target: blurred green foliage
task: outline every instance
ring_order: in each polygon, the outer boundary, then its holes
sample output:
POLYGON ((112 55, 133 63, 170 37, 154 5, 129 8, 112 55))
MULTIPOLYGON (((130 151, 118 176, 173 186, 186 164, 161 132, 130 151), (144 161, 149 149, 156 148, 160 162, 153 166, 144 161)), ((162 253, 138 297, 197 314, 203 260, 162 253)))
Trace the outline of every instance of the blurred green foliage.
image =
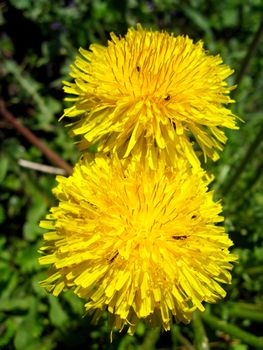
MULTIPOLYGON (((158 329, 148 330, 141 323, 134 338, 124 334, 114 333, 111 345, 106 317, 97 325, 92 325, 89 316, 82 317, 84 303, 68 291, 59 298, 53 298, 37 285, 45 275, 37 260, 43 232, 37 224, 54 202, 51 190, 55 185, 55 175, 38 172, 20 166, 18 161, 22 159, 49 165, 48 160, 1 117, 0 122, 0 222, 1 226, 0 251, 0 349, 34 350, 69 349, 115 349, 119 350, 184 349, 225 349, 242 350, 262 348, 263 299, 262 295, 263 281, 263 164, 263 111, 262 93, 263 89, 263 48, 262 41, 250 62, 249 68, 235 94, 236 104, 233 108, 245 123, 240 122, 240 131, 228 132, 229 140, 220 160, 214 164, 209 163, 204 166, 216 174, 216 180, 213 185, 217 199, 223 197, 224 212, 227 230, 235 244, 233 251, 240 256, 233 273, 233 284, 227 287, 228 293, 227 299, 216 305, 208 306, 205 314, 196 314, 193 322, 190 326, 175 325, 171 332, 160 333, 158 329), (246 160, 239 172, 235 173, 247 153, 246 160)), ((61 80, 67 79, 68 69, 80 46, 87 48, 92 41, 106 44, 111 31, 124 35, 129 26, 139 23, 146 27, 164 29, 179 34, 187 34, 195 40, 204 39, 206 48, 215 54, 221 54, 225 62, 239 72, 261 20, 263 7, 262 0, 243 1, 239 0, 219 1, 191 0, 187 1, 171 0, 154 0, 150 1, 132 0, 125 1, 109 0, 56 0, 11 0, 0 2, 0 24, 2 28, 0 40, 1 69, 1 95, 8 109, 28 128, 69 163, 74 164, 80 155, 65 128, 57 121, 64 107, 61 80)), ((234 83, 236 75, 229 80, 234 83)))

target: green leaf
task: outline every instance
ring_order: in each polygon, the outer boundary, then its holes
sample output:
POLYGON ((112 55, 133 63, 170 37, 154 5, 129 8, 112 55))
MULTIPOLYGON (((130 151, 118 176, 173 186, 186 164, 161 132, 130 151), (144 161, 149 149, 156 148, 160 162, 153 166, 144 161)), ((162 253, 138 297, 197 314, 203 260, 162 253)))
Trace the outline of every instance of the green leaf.
POLYGON ((43 199, 38 196, 36 196, 34 200, 34 202, 28 210, 27 213, 26 218, 26 222, 23 228, 23 232, 26 239, 26 240, 30 241, 34 241, 36 239, 37 235, 42 234, 43 230, 39 226, 39 222, 41 218, 43 218, 47 211, 47 204, 43 199))
POLYGON ((0 224, 1 224, 5 221, 6 217, 5 211, 3 205, 0 204, 0 224))
POLYGON ((53 114, 46 105, 46 103, 42 95, 39 93, 40 85, 36 80, 32 79, 32 77, 24 72, 23 71, 19 65, 14 61, 10 59, 3 61, 3 66, 5 70, 9 73, 14 75, 17 81, 20 85, 23 90, 27 93, 27 95, 31 97, 35 102, 42 114, 45 114, 48 121, 54 120, 53 119, 53 114))
POLYGON ((248 350, 248 346, 244 344, 232 344, 230 350, 248 350))
POLYGON ((50 320, 53 325, 62 329, 68 328, 67 327, 69 323, 69 318, 67 314, 63 309, 60 303, 57 298, 49 294, 48 293, 48 298, 50 305, 49 316, 50 320))
POLYGON ((14 319, 8 318, 2 323, 1 321, 1 330, 0 345, 1 349, 4 349, 4 346, 9 346, 7 345, 11 343, 11 340, 13 337, 16 331, 16 325, 13 320, 14 319))
POLYGON ((39 255, 37 251, 38 247, 39 246, 35 244, 35 245, 26 246, 19 251, 17 255, 15 260, 18 265, 20 266, 20 270, 24 273, 31 273, 31 272, 39 270, 39 265, 38 261, 39 255))
POLYGON ((8 158, 3 154, 0 154, 0 165, 1 163, 0 170, 0 184, 2 183, 6 176, 8 170, 9 162, 8 158))
POLYGON ((4 312, 8 312, 22 310, 27 310, 31 307, 30 306, 34 300, 33 300, 32 296, 27 296, 23 298, 13 298, 15 297, 8 299, 10 298, 1 298, 0 301, 0 311, 4 312))
POLYGON ((15 350, 34 350, 38 348, 38 340, 42 330, 43 325, 40 323, 40 319, 37 313, 37 305, 38 301, 34 297, 31 303, 29 311, 24 318, 23 322, 18 326, 14 340, 15 350))
POLYGON ((71 291, 66 291, 68 292, 64 292, 63 297, 68 303, 70 306, 73 312, 80 316, 83 315, 83 302, 81 298, 80 298, 75 294, 71 291))
POLYGON ((96 144, 90 145, 88 148, 88 152, 93 153, 97 153, 98 152, 98 148, 99 144, 98 143, 96 144))

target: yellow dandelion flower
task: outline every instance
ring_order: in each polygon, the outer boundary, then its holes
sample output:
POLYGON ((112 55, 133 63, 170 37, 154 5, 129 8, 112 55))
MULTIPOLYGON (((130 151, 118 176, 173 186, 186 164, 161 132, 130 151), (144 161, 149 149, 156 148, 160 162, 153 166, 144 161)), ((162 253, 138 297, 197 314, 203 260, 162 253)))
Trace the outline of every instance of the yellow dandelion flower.
POLYGON ((192 165, 200 165, 193 147, 192 135, 202 150, 205 158, 210 157, 214 160, 218 159, 218 151, 227 140, 222 127, 233 129, 237 128, 234 116, 226 105, 233 102, 228 94, 234 87, 229 87, 225 79, 234 72, 227 65, 223 64, 221 57, 208 54, 201 41, 195 43, 186 36, 174 36, 164 32, 146 31, 140 26, 128 30, 126 37, 118 37, 113 33, 107 47, 95 44, 91 45, 89 51, 81 49, 70 74, 74 78, 74 82, 64 82, 64 92, 74 96, 66 99, 74 104, 65 110, 64 116, 77 117, 72 124, 72 135, 82 135, 81 147, 85 149, 91 145, 98 144, 99 150, 105 153, 117 151, 119 157, 127 157, 131 154, 140 159, 146 159, 152 168, 156 168, 158 160, 162 157, 168 165, 176 166, 178 155, 188 158, 192 165))
POLYGON ((224 219, 220 216, 221 204, 213 202, 212 193, 207 191, 207 182, 203 181, 204 173, 190 171, 185 162, 181 162, 180 169, 171 168, 151 170, 135 162, 126 167, 116 157, 112 159, 97 157, 92 161, 84 159, 76 165, 72 176, 68 178, 57 176, 59 184, 54 192, 59 200, 59 205, 53 208, 41 226, 51 231, 44 235, 45 244, 41 250, 44 255, 40 259, 40 264, 51 264, 49 277, 41 284, 56 296, 65 288, 72 288, 76 294, 86 300, 86 311, 94 311, 94 319, 98 318, 105 309, 109 311, 111 326, 121 330, 124 326, 128 326, 128 333, 133 334, 140 318, 151 326, 161 325, 165 330, 169 330, 173 319, 188 323, 194 310, 204 310, 203 302, 212 303, 225 296, 225 292, 219 283, 231 283, 230 269, 235 258, 228 250, 232 243, 222 226, 216 224, 224 219))

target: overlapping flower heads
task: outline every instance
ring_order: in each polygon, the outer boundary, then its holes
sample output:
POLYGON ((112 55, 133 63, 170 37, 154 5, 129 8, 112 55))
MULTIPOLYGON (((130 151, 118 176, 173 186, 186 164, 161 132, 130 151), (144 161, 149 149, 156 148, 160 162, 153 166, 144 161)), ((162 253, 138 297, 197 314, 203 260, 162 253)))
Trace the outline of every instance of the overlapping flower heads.
POLYGON ((195 309, 204 310, 204 302, 212 303, 225 296, 225 292, 219 283, 230 283, 232 262, 237 258, 228 250, 232 243, 222 226, 217 224, 224 220, 220 215, 221 205, 213 200, 213 193, 208 190, 208 175, 200 167, 198 152, 203 151, 204 157, 218 158, 217 150, 221 149, 226 140, 222 127, 236 128, 235 117, 226 106, 231 101, 229 94, 231 89, 224 80, 233 72, 223 63, 220 57, 210 55, 204 50, 201 42, 195 44, 186 36, 175 37, 166 33, 147 31, 139 26, 130 29, 123 39, 112 34, 107 47, 91 44, 90 51, 80 50, 82 56, 77 58, 71 74, 75 82, 65 83, 65 91, 78 97, 67 98, 75 103, 65 111, 64 116, 73 117, 72 135, 81 135, 80 145, 84 154, 69 178, 58 177, 58 185, 54 192, 60 202, 40 225, 50 231, 45 234, 40 263, 50 265, 49 277, 41 284, 55 295, 68 288, 86 300, 86 310, 94 313, 94 319, 98 319, 105 310, 109 313, 111 326, 121 330, 127 326, 129 334, 133 334, 140 319, 152 326, 159 326, 168 331, 174 319, 188 324, 195 309), (96 144, 98 152, 92 157, 87 150, 96 144), (197 152, 195 142, 200 146, 197 152))

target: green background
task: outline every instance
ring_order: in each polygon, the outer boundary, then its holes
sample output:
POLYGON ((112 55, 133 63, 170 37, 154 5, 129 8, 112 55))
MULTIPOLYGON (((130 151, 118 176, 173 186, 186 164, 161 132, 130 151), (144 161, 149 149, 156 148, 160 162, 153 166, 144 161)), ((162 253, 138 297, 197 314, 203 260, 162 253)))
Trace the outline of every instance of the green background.
POLYGON ((0 159, 0 349, 34 350, 65 349, 115 349, 119 350, 184 349, 228 349, 241 350, 263 348, 262 328, 263 316, 262 288, 263 284, 263 180, 263 111, 262 107, 263 75, 263 2, 259 0, 243 1, 239 0, 219 1, 192 0, 187 1, 165 0, 141 1, 137 0, 121 1, 10 0, 0 2, 0 18, 1 30, 0 43, 1 75, 0 159), (38 284, 45 276, 45 268, 39 266, 37 249, 41 246, 43 230, 38 227, 39 220, 44 217, 50 207, 56 203, 51 191, 55 184, 55 175, 37 171, 18 165, 21 159, 51 166, 50 160, 3 117, 6 109, 41 141, 72 165, 78 160, 79 154, 62 123, 57 123, 64 107, 61 81, 68 78, 69 66, 73 61, 79 47, 87 48, 91 42, 106 44, 111 31, 125 35, 127 28, 139 22, 147 28, 162 29, 179 34, 187 34, 196 41, 202 38, 207 49, 214 54, 219 53, 236 72, 228 81, 232 84, 239 80, 239 86, 233 95, 237 102, 233 107, 234 112, 243 119, 239 131, 227 131, 229 140, 219 161, 213 164, 210 160, 204 167, 217 175, 213 185, 216 199, 222 198, 226 228, 235 244, 233 252, 239 254, 239 261, 234 268, 232 285, 226 287, 228 293, 226 299, 215 305, 207 305, 205 314, 195 314, 194 320, 189 326, 175 325, 170 332, 161 333, 159 329, 147 330, 141 323, 134 337, 114 332, 111 345, 106 315, 98 325, 92 325, 88 315, 83 318, 83 302, 69 291, 56 298, 46 293, 38 284))

